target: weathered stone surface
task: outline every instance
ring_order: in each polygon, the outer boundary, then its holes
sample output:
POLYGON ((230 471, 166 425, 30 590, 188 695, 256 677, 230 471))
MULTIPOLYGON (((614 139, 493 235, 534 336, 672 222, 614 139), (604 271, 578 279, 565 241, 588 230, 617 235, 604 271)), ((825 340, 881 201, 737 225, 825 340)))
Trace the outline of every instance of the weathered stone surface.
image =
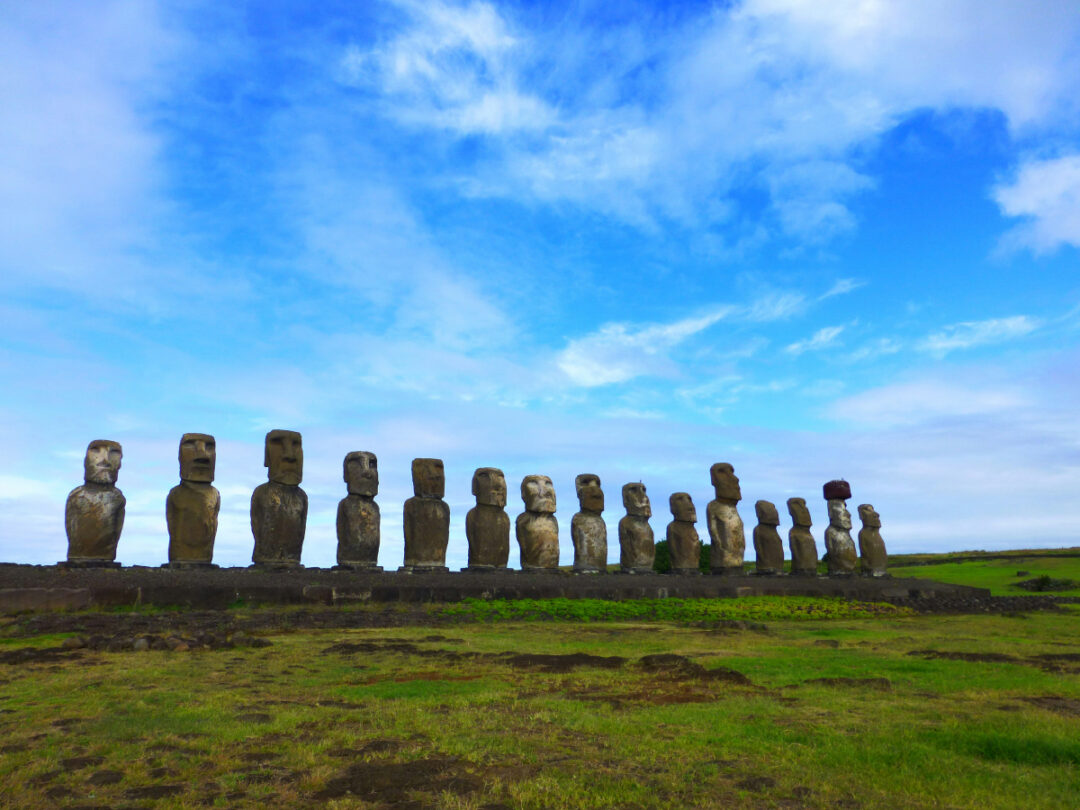
POLYGON ((823 485, 823 493, 825 501, 834 500, 841 500, 845 501, 851 498, 851 491, 849 482, 842 479, 837 479, 828 482, 823 485))
POLYGON ((182 436, 179 448, 180 484, 172 489, 167 496, 166 513, 169 538, 169 563, 178 566, 209 565, 212 561, 221 501, 219 492, 212 485, 216 464, 216 444, 213 436, 199 433, 187 433, 182 436))
POLYGON ((716 496, 707 506, 707 521, 712 545, 710 563, 712 574, 741 574, 745 552, 745 534, 742 520, 737 511, 737 504, 741 497, 741 487, 731 464, 719 463, 712 465, 710 472, 716 496))
POLYGON ((119 538, 123 527, 126 501, 121 491, 115 486, 122 459, 122 449, 119 443, 109 440, 96 440, 89 443, 84 459, 84 485, 73 489, 67 499, 65 511, 65 524, 68 540, 68 562, 76 564, 93 565, 114 563, 119 538))
POLYGON ((379 507, 373 498, 378 494, 379 480, 376 454, 366 451, 356 451, 346 454, 343 463, 343 478, 347 485, 347 496, 339 502, 336 524, 338 544, 337 549, 337 562, 339 567, 347 569, 382 570, 377 564, 381 538, 381 516, 379 507))
POLYGON ((542 475, 529 475, 524 478, 521 485, 521 494, 526 511, 518 516, 516 522, 516 538, 520 548, 520 562, 522 570, 557 570, 559 561, 558 524, 554 514, 556 507, 555 491, 550 478, 542 475))
POLYGON ((852 526, 850 514, 843 499, 833 499, 828 501, 829 526, 826 530, 825 539, 828 572, 830 576, 851 576, 854 572, 857 558, 855 544, 849 532, 852 526))
POLYGON ((507 488, 504 473, 499 468, 486 467, 475 470, 472 482, 472 493, 476 498, 476 505, 466 514, 466 534, 469 548, 468 557, 468 570, 486 570, 503 569, 507 567, 509 552, 510 519, 504 508, 507 501, 507 488))
POLYGON ((574 568, 575 573, 604 573, 607 568, 607 527, 602 515, 604 507, 604 495, 599 477, 593 474, 581 474, 575 477, 575 484, 581 510, 572 517, 571 534, 575 551, 574 568))
POLYGON ((628 513, 619 521, 620 559, 620 570, 624 573, 652 573, 655 556, 654 533, 648 521, 651 516, 651 506, 644 483, 627 483, 622 489, 623 503, 628 513))
POLYGON ((760 500, 755 503, 755 509, 759 524, 754 528, 753 539, 756 556, 756 574, 761 575, 774 575, 782 573, 784 560, 782 540, 777 530, 780 521, 776 506, 768 501, 760 500))
POLYGON ((696 509, 689 493, 678 492, 670 495, 669 504, 674 520, 668 524, 666 533, 671 563, 671 572, 675 574, 699 574, 701 542, 695 526, 697 519, 696 509))
POLYGON ((287 568, 299 566, 306 527, 308 500, 306 493, 299 487, 303 472, 303 455, 301 434, 287 430, 271 430, 265 438, 264 464, 267 468, 269 481, 254 490, 251 502, 251 525, 255 542, 252 559, 256 565, 287 568))
POLYGON ((858 507, 860 519, 863 524, 858 536, 860 560, 862 573, 867 576, 880 577, 887 576, 887 555, 885 545, 880 533, 881 522, 880 517, 872 505, 868 504, 863 504, 858 507))
POLYGON ((450 508, 442 499, 445 491, 445 474, 443 461, 439 459, 417 458, 412 461, 412 473, 414 496, 406 501, 404 506, 403 525, 405 545, 404 558, 404 569, 409 571, 446 570, 445 560, 449 534, 450 508))
POLYGON ((817 575, 818 557, 815 541, 810 530, 812 523, 809 511, 804 498, 792 498, 787 501, 788 510, 793 522, 793 526, 789 533, 789 547, 791 552, 792 564, 791 573, 796 575, 813 576, 817 575))

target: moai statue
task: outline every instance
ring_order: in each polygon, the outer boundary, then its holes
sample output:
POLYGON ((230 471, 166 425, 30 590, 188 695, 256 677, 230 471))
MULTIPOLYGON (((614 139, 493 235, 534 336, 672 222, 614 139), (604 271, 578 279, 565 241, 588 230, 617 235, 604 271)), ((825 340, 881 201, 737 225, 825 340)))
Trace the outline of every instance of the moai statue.
POLYGON ((542 475, 529 475, 524 478, 521 485, 521 494, 526 511, 518 516, 516 522, 516 536, 520 549, 520 562, 522 571, 553 572, 558 570, 559 558, 558 524, 554 514, 556 510, 556 498, 554 488, 550 478, 542 475))
POLYGON ((790 498, 787 502, 788 510, 794 524, 789 532, 789 547, 791 552, 792 564, 791 573, 795 575, 808 576, 817 576, 818 556, 815 541, 810 530, 812 523, 809 511, 804 498, 790 498))
POLYGON ((472 493, 476 499, 476 505, 466 514, 466 534, 468 542, 468 571, 491 571, 507 569, 509 554, 510 519, 505 510, 507 499, 507 487, 503 471, 492 466, 475 469, 472 481, 472 493))
POLYGON ((753 539, 756 555, 756 575, 776 575, 782 573, 784 557, 782 540, 777 530, 780 520, 776 506, 768 500, 758 500, 755 505, 758 524, 753 531, 753 539))
POLYGON ((830 576, 846 577, 854 574, 857 557, 855 545, 850 533, 852 526, 851 517, 845 502, 851 497, 850 486, 845 480, 835 480, 824 484, 823 491, 828 507, 829 525, 825 533, 825 543, 827 555, 827 568, 830 576))
POLYGON ((644 483, 627 483, 622 489, 623 503, 627 513, 619 522, 620 558, 620 573, 633 574, 652 574, 655 557, 654 533, 648 521, 651 516, 651 506, 644 483))
POLYGON ((180 484, 169 492, 166 503, 166 513, 169 538, 169 567, 185 568, 192 567, 211 567, 221 501, 220 494, 212 484, 215 475, 216 455, 216 444, 213 436, 199 433, 187 433, 182 436, 179 448, 180 484))
POLYGON ((255 566, 275 568, 299 568, 305 532, 308 503, 307 495, 300 486, 303 470, 303 455, 301 433, 289 430, 272 430, 265 437, 264 465, 268 470, 268 481, 255 489, 251 501, 251 525, 255 542, 252 559, 255 566))
POLYGON ((670 495, 669 504, 674 519, 668 524, 666 536, 670 557, 672 574, 687 575, 699 575, 701 542, 695 526, 697 519, 696 510, 689 493, 678 492, 670 495))
POLYGON ((604 495, 599 477, 593 474, 581 474, 575 477, 575 484, 581 510, 572 517, 571 532, 575 555, 573 572, 578 573, 605 573, 607 569, 607 527, 602 515, 604 507, 604 495))
POLYGON ((741 497, 740 483, 730 463, 718 463, 711 466, 710 473, 716 496, 707 506, 707 521, 712 544, 710 564, 712 574, 742 575, 745 549, 745 538, 743 522, 737 511, 737 504, 741 497))
POLYGON ((94 440, 88 446, 84 460, 84 484, 72 490, 67 499, 65 513, 65 524, 68 540, 67 567, 121 567, 115 560, 117 543, 124 523, 126 498, 115 485, 122 460, 122 449, 119 443, 109 440, 94 440))
POLYGON ((406 500, 404 505, 403 524, 405 546, 404 553, 404 564, 400 570, 405 572, 448 571, 445 562, 449 536, 450 507, 442 500, 445 492, 445 479, 444 464, 441 459, 417 458, 412 461, 412 473, 414 496, 406 500))
POLYGON ((887 555, 885 545, 880 533, 881 521, 880 516, 871 504, 863 504, 858 507, 858 512, 863 526, 858 535, 860 560, 863 576, 882 577, 887 576, 887 555))
POLYGON ((336 525, 338 543, 337 550, 337 570, 352 570, 383 571, 377 563, 381 537, 381 521, 380 508, 373 498, 378 494, 379 478, 376 455, 368 451, 355 451, 347 454, 343 462, 343 478, 347 486, 347 496, 339 502, 336 525))

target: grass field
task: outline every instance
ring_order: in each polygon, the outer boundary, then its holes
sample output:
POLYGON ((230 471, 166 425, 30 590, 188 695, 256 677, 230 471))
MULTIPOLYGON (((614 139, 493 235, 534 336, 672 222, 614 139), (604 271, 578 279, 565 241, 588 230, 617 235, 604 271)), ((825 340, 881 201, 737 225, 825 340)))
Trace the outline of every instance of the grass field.
POLYGON ((990 589, 993 595, 1018 595, 1032 592, 1018 588, 1017 583, 1040 577, 1071 581, 1071 586, 1050 588, 1039 592, 1056 595, 1080 596, 1080 555, 1073 557, 1055 557, 1037 552, 1016 552, 1001 558, 990 556, 986 559, 951 561, 946 554, 941 562, 925 564, 934 559, 929 555, 919 555, 913 558, 890 559, 890 571, 896 576, 911 576, 990 589), (909 560, 920 564, 902 565, 909 560))
POLYGON ((272 646, 215 650, 120 652, 57 649, 60 636, 16 637, 11 623, 0 649, 0 805, 16 807, 208 807, 611 808, 1061 808, 1077 806, 1080 777, 1080 610, 1012 616, 917 616, 896 609, 823 600, 755 599, 674 603, 662 618, 642 607, 638 619, 589 613, 536 622, 535 605, 455 606, 487 620, 439 627, 279 632, 266 635, 272 646))

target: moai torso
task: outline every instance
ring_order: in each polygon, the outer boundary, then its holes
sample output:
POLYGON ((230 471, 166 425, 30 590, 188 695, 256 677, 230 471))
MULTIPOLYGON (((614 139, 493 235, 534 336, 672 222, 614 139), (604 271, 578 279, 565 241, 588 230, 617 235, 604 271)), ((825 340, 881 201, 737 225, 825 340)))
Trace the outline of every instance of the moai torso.
POLYGON ((674 520, 667 525, 666 537, 668 544, 672 574, 699 574, 701 542, 695 526, 697 520, 696 511, 690 495, 686 493, 675 493, 670 496, 669 503, 674 520))
POLYGON ((496 468, 478 468, 473 474, 472 491, 477 503, 466 515, 466 534, 469 548, 468 565, 469 570, 484 570, 505 569, 508 563, 509 551, 510 519, 505 510, 507 499, 507 488, 503 472, 496 468))
POLYGON ((644 484, 632 483, 623 486, 623 503, 628 513, 619 521, 620 559, 620 568, 623 573, 652 573, 655 558, 654 533, 648 521, 651 514, 651 507, 644 484))
POLYGON ((860 560, 863 575, 877 577, 887 576, 887 555, 885 545, 880 533, 881 522, 880 517, 871 504, 864 504, 857 507, 863 526, 858 535, 860 560))
POLYGON ((558 524, 554 514, 556 507, 555 493, 550 477, 532 474, 522 480, 521 491, 526 510, 516 518, 516 536, 520 549, 520 562, 522 570, 549 571, 557 570, 559 561, 558 524))
POLYGON ((207 434, 187 433, 181 439, 179 453, 181 483, 169 492, 166 503, 166 514, 169 537, 169 564, 179 566, 206 566, 212 563, 221 500, 219 492, 212 485, 216 463, 216 446, 214 437, 207 434))
POLYGON ((378 504, 373 499, 378 493, 379 481, 376 454, 365 451, 355 451, 346 455, 343 464, 343 477, 347 485, 347 496, 339 502, 336 525, 338 542, 337 551, 337 564, 344 569, 382 570, 377 565, 381 536, 381 516, 378 504))
POLYGON ((445 489, 444 463, 439 459, 418 458, 412 461, 412 475, 415 494, 404 503, 403 524, 405 545, 404 566, 405 570, 446 570, 445 561, 449 535, 450 507, 442 500, 445 489))
POLYGON ((737 504, 741 497, 740 485, 731 465, 726 463, 717 463, 711 469, 711 475, 717 498, 710 502, 707 508, 707 520, 712 545, 710 563, 713 574, 743 574, 743 563, 745 552, 745 536, 743 523, 737 511, 737 504))
POLYGON ((124 522, 126 500, 115 484, 122 461, 122 449, 119 443, 108 440, 95 440, 89 444, 84 460, 84 484, 72 490, 66 501, 65 524, 68 540, 67 562, 79 564, 112 564, 115 559, 117 546, 124 522))
POLYGON ((756 556, 756 574, 761 575, 774 575, 782 573, 784 557, 782 541, 777 529, 779 518, 775 505, 765 500, 758 500, 755 505, 758 524, 753 531, 753 539, 756 556))
POLYGON ((581 510, 572 517, 571 534, 575 552, 574 569, 575 573, 601 573, 607 571, 607 527, 602 515, 604 507, 604 496, 599 477, 592 474, 581 474, 576 477, 575 482, 581 510))
POLYGON ((825 494, 828 506, 829 525, 825 533, 825 543, 827 555, 827 568, 830 576, 849 576, 854 573, 857 557, 855 545, 850 533, 852 527, 850 514, 847 509, 845 501, 850 497, 850 489, 845 481, 832 481, 825 485, 825 494))
POLYGON ((287 568, 299 567, 306 528, 308 500, 306 493, 300 488, 303 468, 303 454, 300 434, 294 431, 274 430, 267 433, 263 465, 268 468, 269 481, 254 489, 251 502, 251 525, 255 542, 252 559, 256 565, 287 568))
POLYGON ((789 533, 789 547, 792 559, 792 574, 813 576, 817 574, 818 556, 815 541, 810 530, 812 524, 810 515, 803 498, 792 498, 787 501, 788 510, 793 522, 793 526, 789 533))

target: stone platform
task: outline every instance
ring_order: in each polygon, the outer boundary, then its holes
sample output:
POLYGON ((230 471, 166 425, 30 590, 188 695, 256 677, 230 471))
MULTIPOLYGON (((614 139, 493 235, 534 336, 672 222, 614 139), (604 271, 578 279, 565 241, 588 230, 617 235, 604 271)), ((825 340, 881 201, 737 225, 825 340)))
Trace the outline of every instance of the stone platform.
POLYGON ((730 598, 765 595, 828 596, 870 601, 886 601, 948 597, 989 597, 989 591, 913 578, 816 578, 785 576, 711 576, 647 575, 496 572, 413 573, 337 571, 313 568, 285 571, 271 571, 242 568, 176 570, 135 566, 118 569, 66 569, 54 566, 0 564, 0 613, 12 613, 136 606, 179 606, 197 609, 222 609, 234 605, 335 605, 396 602, 453 602, 468 598, 587 598, 615 600, 646 598, 730 598))

